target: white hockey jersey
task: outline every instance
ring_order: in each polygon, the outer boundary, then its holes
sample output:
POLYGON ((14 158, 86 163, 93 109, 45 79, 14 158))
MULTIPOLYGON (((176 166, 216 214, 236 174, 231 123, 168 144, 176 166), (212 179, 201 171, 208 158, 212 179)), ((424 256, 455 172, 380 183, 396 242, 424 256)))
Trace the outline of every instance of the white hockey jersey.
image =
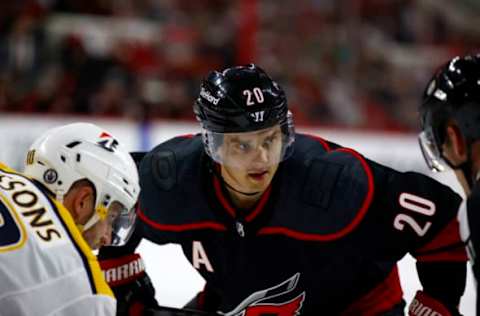
POLYGON ((110 289, 105 281, 96 258, 78 230, 69 212, 59 203, 45 194, 39 186, 28 178, 0 164, 0 316, 25 315, 66 315, 70 316, 83 315, 116 315, 116 302, 110 289))

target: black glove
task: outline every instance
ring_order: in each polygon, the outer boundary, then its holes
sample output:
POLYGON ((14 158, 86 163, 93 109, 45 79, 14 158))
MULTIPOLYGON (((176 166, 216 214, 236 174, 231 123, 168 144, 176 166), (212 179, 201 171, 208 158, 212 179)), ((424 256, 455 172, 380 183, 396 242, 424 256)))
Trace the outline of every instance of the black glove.
POLYGON ((99 261, 107 282, 111 288, 117 300, 117 315, 134 316, 143 315, 143 311, 147 308, 154 308, 158 306, 155 296, 155 290, 149 277, 145 271, 143 261, 139 254, 131 254, 122 257, 103 260, 99 261))
POLYGON ((184 307, 186 309, 199 310, 213 313, 213 312, 217 311, 221 303, 221 299, 220 297, 207 281, 205 285, 204 289, 191 299, 184 307))
POLYGON ((121 247, 102 247, 99 252, 98 259, 106 280, 114 293, 117 300, 117 315, 134 316, 143 315, 145 309, 159 307, 155 297, 155 290, 149 277, 146 273, 143 261, 139 254, 134 253, 134 252, 141 240, 141 232, 136 228, 127 244, 121 247))

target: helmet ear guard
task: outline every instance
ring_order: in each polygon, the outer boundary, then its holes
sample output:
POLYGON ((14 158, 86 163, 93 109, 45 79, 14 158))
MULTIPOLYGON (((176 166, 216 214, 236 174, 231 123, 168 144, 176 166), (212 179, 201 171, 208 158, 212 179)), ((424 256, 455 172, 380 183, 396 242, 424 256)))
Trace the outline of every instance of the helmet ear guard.
MULTIPOLYGON (((99 221, 107 218, 109 210, 114 202, 120 203, 124 208, 118 217, 131 216, 140 191, 138 175, 135 163, 130 155, 116 139, 96 125, 87 123, 75 123, 49 130, 35 141, 31 146, 28 154, 25 169, 25 174, 40 182, 55 195, 58 200, 62 203, 64 195, 68 193, 74 183, 85 178, 93 185, 96 194, 95 211, 91 218, 81 228, 86 231, 99 221)), ((116 240, 121 243, 127 240, 116 240)))

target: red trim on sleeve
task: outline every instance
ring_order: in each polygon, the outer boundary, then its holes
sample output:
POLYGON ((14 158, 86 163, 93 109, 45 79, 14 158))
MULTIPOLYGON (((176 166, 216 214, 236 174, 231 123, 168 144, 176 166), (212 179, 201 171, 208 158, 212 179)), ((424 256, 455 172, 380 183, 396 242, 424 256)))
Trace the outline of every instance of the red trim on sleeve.
POLYGON ((400 283, 397 266, 395 266, 385 280, 368 293, 352 304, 340 315, 343 316, 368 316, 381 315, 391 310, 391 309, 402 301, 403 294, 400 283))
POLYGON ((196 135, 192 134, 183 134, 185 135, 180 135, 177 137, 182 138, 192 138, 196 135))
POLYGON ((415 257, 418 261, 427 262, 436 262, 440 261, 455 262, 464 262, 468 261, 468 257, 464 246, 460 246, 454 249, 449 249, 441 252, 428 254, 419 255, 415 255, 415 257))
POLYGON ((197 299, 197 304, 195 307, 195 308, 200 310, 204 310, 206 306, 206 283, 202 291, 198 294, 197 299))
POLYGON ((449 224, 428 243, 413 253, 414 257, 418 260, 426 262, 429 261, 458 261, 462 262, 468 260, 466 250, 462 243, 459 231, 459 222, 455 217, 449 224))
POLYGON ((307 136, 314 139, 315 140, 321 143, 324 148, 327 152, 331 150, 331 149, 327 141, 320 137, 316 135, 308 134, 304 134, 307 136))
POLYGON ((144 222, 148 225, 156 229, 166 231, 180 232, 184 231, 204 229, 210 229, 220 231, 225 231, 227 230, 225 226, 219 223, 215 222, 208 221, 185 224, 172 225, 170 224, 161 224, 154 221, 150 219, 140 210, 138 210, 138 217, 144 222))
POLYGON ((453 314, 439 301, 433 298, 427 294, 422 291, 417 291, 417 292, 409 307, 408 311, 409 311, 408 315, 411 316, 435 315, 444 316, 452 316, 453 314))
POLYGON ((314 241, 331 241, 345 236, 358 226, 366 214, 371 204, 374 193, 374 183, 372 171, 365 160, 360 154, 353 150, 348 148, 341 148, 334 151, 347 152, 359 160, 366 173, 368 181, 368 191, 360 209, 352 221, 346 226, 335 233, 327 234, 321 234, 305 233, 297 231, 284 227, 267 227, 260 229, 258 233, 260 235, 275 234, 283 234, 295 239, 314 241))

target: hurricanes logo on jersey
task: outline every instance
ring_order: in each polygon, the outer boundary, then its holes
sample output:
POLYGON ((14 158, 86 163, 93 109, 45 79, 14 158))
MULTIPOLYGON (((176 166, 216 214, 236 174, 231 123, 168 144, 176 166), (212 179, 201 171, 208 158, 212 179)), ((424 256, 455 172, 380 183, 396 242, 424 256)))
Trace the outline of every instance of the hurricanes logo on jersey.
POLYGON ((221 314, 228 316, 260 316, 264 315, 281 316, 294 316, 299 315, 305 298, 305 291, 296 296, 292 295, 297 286, 300 277, 300 273, 296 273, 296 274, 279 284, 267 289, 258 291, 251 294, 236 307, 232 311, 221 314))
POLYGON ((119 142, 115 139, 109 134, 105 132, 101 132, 103 133, 99 136, 100 138, 100 140, 96 143, 105 149, 111 152, 114 152, 119 143, 117 143, 119 142))

